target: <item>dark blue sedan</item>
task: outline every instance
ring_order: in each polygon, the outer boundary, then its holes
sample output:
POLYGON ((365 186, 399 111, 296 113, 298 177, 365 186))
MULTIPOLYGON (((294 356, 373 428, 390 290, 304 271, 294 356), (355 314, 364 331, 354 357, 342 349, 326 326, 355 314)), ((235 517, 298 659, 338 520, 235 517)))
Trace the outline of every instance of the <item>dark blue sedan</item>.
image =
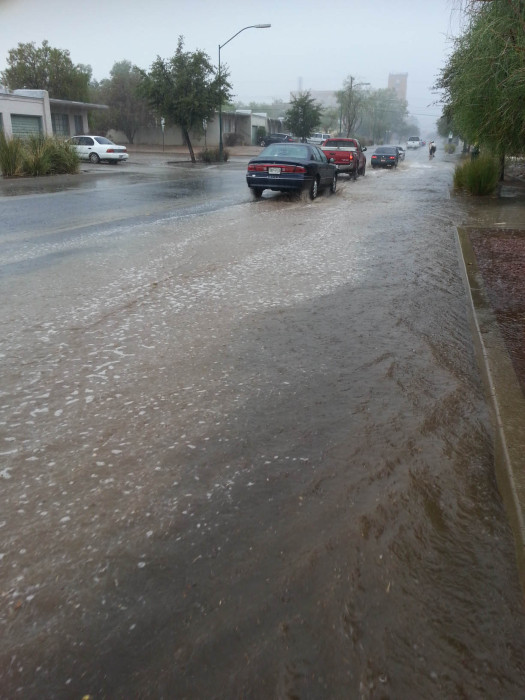
POLYGON ((337 167, 331 162, 327 158, 320 148, 312 144, 286 143, 279 143, 268 146, 256 157, 249 161, 246 177, 248 186, 256 198, 260 197, 265 189, 284 192, 297 192, 306 191, 312 200, 316 198, 319 192, 325 188, 329 188, 332 192, 336 192, 337 182, 337 167))

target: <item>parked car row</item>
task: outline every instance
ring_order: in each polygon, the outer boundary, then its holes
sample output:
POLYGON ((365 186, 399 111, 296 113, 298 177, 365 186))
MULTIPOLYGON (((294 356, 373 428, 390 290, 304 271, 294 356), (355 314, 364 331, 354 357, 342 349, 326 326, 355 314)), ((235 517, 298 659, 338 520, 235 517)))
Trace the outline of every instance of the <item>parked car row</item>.
MULTIPOLYGON (((365 176, 366 164, 365 148, 357 139, 331 138, 324 141, 320 147, 314 144, 293 142, 278 142, 270 144, 256 157, 249 161, 246 176, 247 185, 255 198, 260 198, 265 190, 284 192, 297 192, 306 191, 313 201, 323 189, 329 189, 332 193, 336 191, 338 175, 345 173, 354 179, 359 175, 365 176)), ((399 146, 378 146, 371 158, 372 168, 383 167, 396 168, 399 161, 405 159, 404 147, 399 146)))

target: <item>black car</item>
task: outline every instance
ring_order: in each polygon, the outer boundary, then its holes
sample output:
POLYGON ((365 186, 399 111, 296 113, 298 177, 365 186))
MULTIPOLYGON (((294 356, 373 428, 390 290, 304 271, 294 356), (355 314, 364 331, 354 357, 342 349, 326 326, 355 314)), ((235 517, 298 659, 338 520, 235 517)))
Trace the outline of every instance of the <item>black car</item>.
POLYGON ((337 167, 331 162, 327 158, 320 148, 312 144, 294 143, 276 143, 265 148, 256 158, 252 158, 249 162, 246 177, 248 186, 256 198, 260 197, 265 189, 284 192, 296 192, 307 191, 312 200, 316 198, 320 190, 329 187, 332 193, 336 191, 337 181, 337 167))
POLYGON ((380 146, 376 148, 375 152, 371 157, 371 162, 372 168, 381 167, 397 167, 399 158, 399 153, 397 147, 393 146, 380 146))
POLYGON ((293 137, 288 134, 282 133, 272 133, 268 134, 260 140, 259 144, 264 147, 270 145, 274 143, 294 142, 293 137))

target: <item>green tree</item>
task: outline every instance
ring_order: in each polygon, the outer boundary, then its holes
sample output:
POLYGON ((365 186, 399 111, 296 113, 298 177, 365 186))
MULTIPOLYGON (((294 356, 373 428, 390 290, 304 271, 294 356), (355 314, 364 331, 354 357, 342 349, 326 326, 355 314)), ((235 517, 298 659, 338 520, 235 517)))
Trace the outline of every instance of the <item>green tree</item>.
POLYGON ((362 106, 363 120, 363 131, 369 135, 372 140, 376 143, 382 142, 389 135, 393 134, 402 135, 406 133, 407 127, 406 116, 407 118, 407 105, 406 101, 399 99, 393 89, 378 89, 370 92, 363 100, 362 106))
POLYGON ((97 113, 94 121, 104 132, 110 129, 120 130, 124 132, 128 140, 132 145, 137 129, 142 126, 148 126, 154 124, 152 112, 147 100, 139 94, 139 88, 142 78, 142 71, 137 67, 133 65, 127 59, 114 64, 109 79, 104 80, 94 88, 92 94, 96 95, 96 101, 109 105, 109 111, 97 113))
POLYGON ((353 76, 349 76, 345 81, 342 90, 337 92, 336 96, 340 111, 339 118, 341 132, 345 133, 348 138, 359 127, 363 114, 363 105, 365 101, 366 95, 359 86, 354 86, 354 80, 353 76))
POLYGON ((435 87, 443 91, 444 115, 455 124, 455 128, 465 141, 486 146, 500 155, 502 167, 501 172, 503 178, 504 153, 521 154, 525 151, 525 111, 523 107, 523 96, 525 89, 525 3, 521 0, 492 0, 491 2, 471 3, 467 6, 468 26, 464 34, 454 41, 454 49, 440 75, 435 87))
POLYGON ((334 107, 326 107, 323 112, 321 120, 321 127, 323 132, 332 133, 336 133, 339 128, 340 116, 340 112, 338 108, 334 107))
POLYGON ((455 136, 460 135, 456 128, 452 119, 444 112, 441 117, 437 120, 436 125, 438 134, 442 137, 447 138, 451 132, 455 136))
POLYGON ((92 72, 90 66, 73 64, 68 51, 54 48, 49 45, 48 41, 44 40, 41 47, 37 47, 34 42, 26 43, 19 43, 17 48, 9 50, 7 61, 8 66, 2 74, 2 81, 11 89, 34 89, 47 90, 51 98, 84 101, 89 100, 89 84, 92 72))
POLYGON ((320 124, 323 111, 322 105, 311 97, 310 90, 292 97, 291 104, 285 115, 285 123, 287 128, 295 135, 305 140, 320 124))
POLYGON ((146 98, 150 106, 159 117, 164 117, 167 124, 177 125, 181 128, 192 162, 196 162, 189 131, 201 131, 203 120, 211 120, 220 104, 226 104, 231 98, 231 86, 228 80, 228 71, 222 68, 220 76, 203 51, 189 52, 184 51, 183 37, 180 35, 176 52, 172 59, 164 60, 158 57, 152 65, 149 73, 141 72, 140 94, 146 98))

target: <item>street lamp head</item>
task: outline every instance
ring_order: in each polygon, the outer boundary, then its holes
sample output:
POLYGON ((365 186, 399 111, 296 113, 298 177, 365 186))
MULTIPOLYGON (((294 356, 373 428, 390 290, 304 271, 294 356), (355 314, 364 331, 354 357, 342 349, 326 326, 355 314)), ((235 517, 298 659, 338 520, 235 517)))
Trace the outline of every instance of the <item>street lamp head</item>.
POLYGON ((254 28, 262 29, 263 28, 270 28, 271 26, 271 24, 266 23, 264 24, 260 24, 254 25, 254 28))

